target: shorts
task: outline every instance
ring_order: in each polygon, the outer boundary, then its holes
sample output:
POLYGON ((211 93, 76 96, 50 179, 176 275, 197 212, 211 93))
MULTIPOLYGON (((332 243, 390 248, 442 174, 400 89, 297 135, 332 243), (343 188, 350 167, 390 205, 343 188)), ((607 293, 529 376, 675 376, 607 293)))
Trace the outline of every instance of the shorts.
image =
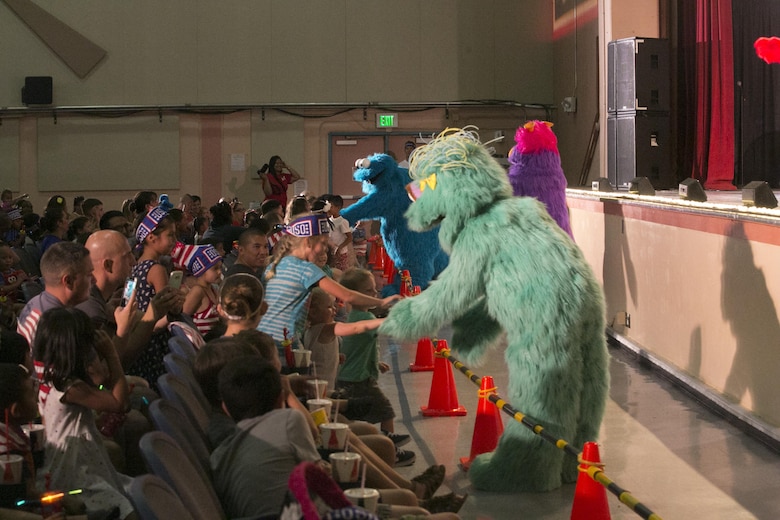
POLYGON ((360 420, 374 424, 393 419, 395 415, 392 405, 383 393, 374 379, 368 379, 360 382, 337 381, 336 386, 340 395, 347 397, 349 401, 348 409, 341 413, 350 420, 360 420))

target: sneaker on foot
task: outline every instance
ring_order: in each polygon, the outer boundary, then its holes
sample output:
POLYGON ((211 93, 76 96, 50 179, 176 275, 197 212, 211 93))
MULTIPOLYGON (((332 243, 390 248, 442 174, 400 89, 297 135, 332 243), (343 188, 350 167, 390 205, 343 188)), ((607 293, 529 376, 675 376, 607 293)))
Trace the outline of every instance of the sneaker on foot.
POLYGON ((382 433, 391 440, 394 444, 396 448, 403 446, 409 443, 411 439, 410 440, 410 435, 404 434, 400 434, 383 430, 382 429, 382 433))
POLYGON ((409 466, 415 463, 416 458, 416 454, 412 451, 396 448, 395 466, 399 467, 409 466))

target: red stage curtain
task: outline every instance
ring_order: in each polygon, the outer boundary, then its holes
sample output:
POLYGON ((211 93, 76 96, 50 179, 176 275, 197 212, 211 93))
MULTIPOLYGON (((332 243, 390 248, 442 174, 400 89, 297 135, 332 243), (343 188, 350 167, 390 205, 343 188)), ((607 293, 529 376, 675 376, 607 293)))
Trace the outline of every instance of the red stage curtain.
POLYGON ((704 182, 704 188, 718 190, 733 190, 735 134, 732 15, 731 0, 696 0, 696 120, 694 142, 694 157, 692 177, 704 182))

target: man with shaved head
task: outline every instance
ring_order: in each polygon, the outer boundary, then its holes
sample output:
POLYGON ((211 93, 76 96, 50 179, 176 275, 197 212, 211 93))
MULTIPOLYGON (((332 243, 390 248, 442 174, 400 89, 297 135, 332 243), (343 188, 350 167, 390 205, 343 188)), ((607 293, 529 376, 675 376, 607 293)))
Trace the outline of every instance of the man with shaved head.
MULTIPOLYGON (((88 300, 76 306, 87 313, 98 328, 105 330, 111 334, 115 333, 114 309, 118 304, 120 295, 119 291, 129 276, 136 262, 126 237, 118 231, 107 229, 92 233, 85 244, 92 262, 94 283, 90 289, 88 300)), ((156 294, 146 312, 132 328, 126 345, 118 346, 118 353, 123 367, 128 368, 148 344, 157 321, 170 311, 181 308, 183 298, 179 290, 168 287, 156 294)))

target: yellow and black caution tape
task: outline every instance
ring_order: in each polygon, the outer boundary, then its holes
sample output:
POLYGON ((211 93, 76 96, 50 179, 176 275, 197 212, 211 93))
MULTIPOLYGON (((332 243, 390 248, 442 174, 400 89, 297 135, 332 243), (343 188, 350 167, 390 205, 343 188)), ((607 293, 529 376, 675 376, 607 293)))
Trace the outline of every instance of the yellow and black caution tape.
MULTIPOLYGON (((581 453, 564 439, 559 439, 545 431, 544 427, 530 417, 515 409, 498 395, 492 393, 485 396, 502 411, 506 413, 544 439, 560 449, 581 461, 581 453)), ((599 483, 607 489, 625 505, 646 520, 663 520, 646 506, 640 502, 627 491, 608 478, 603 470, 603 464, 588 465, 586 472, 590 478, 599 483)), ((464 374, 477 386, 481 386, 481 378, 452 356, 449 349, 443 349, 436 352, 437 356, 443 357, 452 363, 454 367, 464 374)))

